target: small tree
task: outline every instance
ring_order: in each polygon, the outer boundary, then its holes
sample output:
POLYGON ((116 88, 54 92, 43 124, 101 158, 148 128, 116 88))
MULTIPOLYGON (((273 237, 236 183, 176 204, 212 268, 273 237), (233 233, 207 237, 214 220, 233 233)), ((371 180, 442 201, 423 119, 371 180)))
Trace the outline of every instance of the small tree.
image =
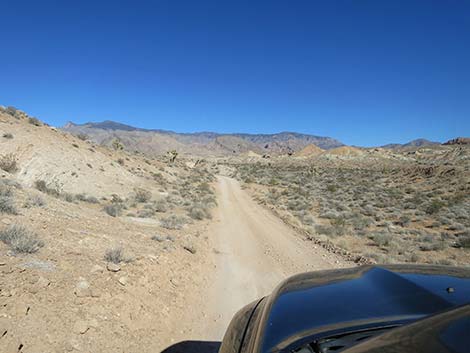
POLYGON ((17 171, 17 164, 16 155, 12 153, 11 153, 1 156, 0 157, 0 169, 10 173, 17 171))
POLYGON ((124 149, 124 145, 120 142, 120 140, 116 138, 116 139, 113 140, 111 144, 114 149, 117 150, 122 150, 124 149))
POLYGON ((175 150, 170 150, 172 151, 168 151, 167 154, 168 154, 170 163, 174 163, 178 155, 178 152, 175 150))

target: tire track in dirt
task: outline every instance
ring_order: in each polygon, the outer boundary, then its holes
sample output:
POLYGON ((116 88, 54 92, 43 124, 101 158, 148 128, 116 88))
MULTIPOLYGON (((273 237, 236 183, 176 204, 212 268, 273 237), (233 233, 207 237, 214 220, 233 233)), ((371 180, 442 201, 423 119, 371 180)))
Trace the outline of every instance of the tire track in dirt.
POLYGON ((199 324, 201 338, 207 340, 221 340, 228 324, 233 316, 240 308, 254 300, 270 293, 281 281, 294 274, 301 272, 349 266, 341 257, 330 253, 321 247, 308 243, 290 227, 272 213, 255 202, 251 198, 241 187, 237 180, 219 175, 217 183, 218 207, 214 214, 214 221, 208 231, 208 237, 216 251, 214 260, 216 265, 212 275, 211 287, 208 291, 204 306, 206 315, 204 322, 199 324))

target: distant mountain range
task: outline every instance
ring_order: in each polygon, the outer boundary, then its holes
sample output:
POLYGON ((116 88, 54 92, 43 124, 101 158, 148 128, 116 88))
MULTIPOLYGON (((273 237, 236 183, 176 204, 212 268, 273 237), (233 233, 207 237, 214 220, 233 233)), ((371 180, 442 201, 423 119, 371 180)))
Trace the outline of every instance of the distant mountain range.
POLYGON ((411 147, 418 147, 435 145, 439 145, 442 143, 438 142, 432 141, 425 139, 416 139, 407 143, 401 144, 389 144, 381 146, 382 148, 393 149, 411 147))
POLYGON ((210 132, 182 133, 157 129, 144 129, 131 126, 112 121, 104 121, 102 122, 91 122, 83 124, 76 124, 70 121, 60 129, 76 135, 81 134, 85 135, 92 140, 98 143, 107 145, 111 144, 113 140, 117 139, 124 145, 127 150, 144 152, 150 154, 161 154, 171 150, 176 150, 180 153, 204 156, 226 156, 247 153, 251 151, 263 155, 277 155, 294 153, 312 144, 324 149, 331 149, 345 145, 334 138, 291 132, 284 132, 273 134, 253 134, 241 133, 225 134, 210 132))
MULTIPOLYGON (((81 134, 100 144, 109 145, 116 139, 120 141, 127 150, 143 152, 149 154, 163 154, 170 150, 176 150, 182 154, 201 156, 222 156, 237 155, 252 152, 262 155, 278 155, 293 154, 301 151, 308 146, 314 145, 324 150, 329 150, 346 145, 340 141, 330 137, 320 136, 291 132, 283 132, 272 134, 262 134, 232 133, 228 134, 211 132, 179 133, 172 131, 157 129, 144 129, 108 120, 101 122, 90 122, 79 125, 69 121, 61 130, 77 135, 81 134)), ((440 145, 442 143, 420 138, 403 144, 391 143, 379 147, 387 149, 399 149, 416 148, 426 146, 440 145)))

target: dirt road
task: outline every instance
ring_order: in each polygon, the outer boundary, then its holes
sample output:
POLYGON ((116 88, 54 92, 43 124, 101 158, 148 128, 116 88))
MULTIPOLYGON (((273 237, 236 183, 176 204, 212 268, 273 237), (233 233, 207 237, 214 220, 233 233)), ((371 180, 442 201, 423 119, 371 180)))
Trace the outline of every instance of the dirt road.
POLYGON ((207 320, 202 324, 203 329, 202 338, 208 340, 220 340, 233 314, 243 306, 258 298, 271 292, 279 282, 296 273, 314 270, 342 267, 347 265, 342 259, 311 243, 307 242, 268 210, 257 204, 241 187, 238 181, 222 176, 217 179, 218 207, 214 215, 214 222, 209 231, 209 239, 214 243, 216 267, 213 276, 212 287, 206 301, 207 320))

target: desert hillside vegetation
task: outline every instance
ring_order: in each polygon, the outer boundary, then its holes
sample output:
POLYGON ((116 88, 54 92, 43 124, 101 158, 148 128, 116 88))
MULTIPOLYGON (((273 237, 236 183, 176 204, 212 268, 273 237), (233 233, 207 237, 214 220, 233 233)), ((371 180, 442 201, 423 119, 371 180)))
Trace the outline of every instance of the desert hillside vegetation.
POLYGON ((315 240, 325 245, 338 248, 359 261, 366 259, 375 263, 429 263, 451 265, 470 265, 470 148, 466 145, 455 146, 433 146, 395 152, 382 149, 357 150, 346 147, 320 154, 316 151, 310 158, 281 158, 268 161, 259 160, 248 162, 240 160, 226 163, 235 168, 234 176, 241 180, 259 202, 268 206, 289 223, 302 229, 307 239, 315 240))
POLYGON ((192 329, 180 322, 185 316, 185 303, 193 296, 197 297, 202 284, 207 280, 200 268, 206 266, 208 249, 203 234, 216 203, 211 166, 202 160, 181 159, 176 152, 153 158, 125 151, 116 146, 105 147, 93 143, 85 136, 73 136, 58 130, 15 108, 1 108, 0 116, 0 352, 57 352, 72 351, 129 352, 156 351, 168 344, 168 332, 177 332, 175 337, 192 329))

